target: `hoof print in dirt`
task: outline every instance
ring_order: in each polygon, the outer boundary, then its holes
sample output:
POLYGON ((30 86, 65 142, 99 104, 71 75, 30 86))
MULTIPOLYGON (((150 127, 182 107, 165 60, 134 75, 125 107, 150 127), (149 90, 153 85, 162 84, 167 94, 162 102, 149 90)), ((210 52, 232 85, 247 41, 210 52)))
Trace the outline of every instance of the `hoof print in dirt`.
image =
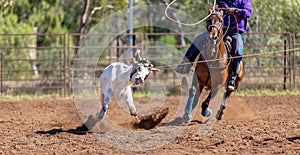
POLYGON ((140 121, 139 122, 134 124, 134 127, 137 128, 147 129, 148 130, 154 128, 156 126, 165 118, 169 111, 169 108, 167 107, 162 109, 161 109, 158 111, 150 115, 143 116, 139 116, 140 121))

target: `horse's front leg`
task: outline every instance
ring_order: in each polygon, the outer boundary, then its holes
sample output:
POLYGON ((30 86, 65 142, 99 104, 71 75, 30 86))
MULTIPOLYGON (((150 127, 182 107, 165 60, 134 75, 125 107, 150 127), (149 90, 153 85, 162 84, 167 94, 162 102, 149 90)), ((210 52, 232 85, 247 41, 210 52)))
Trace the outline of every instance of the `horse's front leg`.
POLYGON ((207 117, 209 117, 212 113, 212 111, 209 107, 209 105, 211 98, 212 95, 211 90, 209 94, 207 97, 204 102, 203 102, 201 106, 202 110, 201 112, 202 116, 207 117))
POLYGON ((202 116, 207 117, 211 116, 212 112, 213 111, 209 108, 209 104, 212 98, 213 99, 218 93, 219 89, 218 87, 216 88, 211 90, 209 94, 205 100, 202 104, 201 106, 202 110, 201 112, 202 116))
POLYGON ((203 89, 203 86, 199 88, 197 85, 196 87, 194 87, 190 88, 189 93, 189 95, 186 106, 185 107, 185 111, 183 117, 183 122, 189 124, 191 122, 192 118, 192 113, 193 109, 197 106, 200 95, 203 89))
POLYGON ((219 120, 221 120, 224 114, 224 110, 226 107, 226 103, 230 96, 233 91, 229 90, 228 90, 224 93, 223 100, 223 101, 221 105, 220 104, 220 109, 218 111, 216 115, 216 118, 219 120))
POLYGON ((200 95, 203 89, 203 85, 199 85, 201 86, 199 87, 198 79, 196 73, 194 73, 193 78, 192 85, 190 89, 189 90, 189 94, 188 99, 186 104, 184 113, 182 119, 183 117, 183 122, 189 124, 191 122, 192 118, 192 113, 193 109, 197 106, 200 95))

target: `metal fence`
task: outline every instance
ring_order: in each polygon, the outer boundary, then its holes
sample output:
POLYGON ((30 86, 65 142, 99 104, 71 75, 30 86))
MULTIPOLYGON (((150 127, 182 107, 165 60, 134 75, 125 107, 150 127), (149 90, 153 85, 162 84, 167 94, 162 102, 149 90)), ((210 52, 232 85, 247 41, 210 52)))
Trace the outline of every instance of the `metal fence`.
POLYGON ((34 93, 41 94, 55 91, 64 96, 67 92, 67 87, 66 82, 67 76, 66 39, 66 34, 0 34, 1 45, 0 48, 0 77, 1 94, 13 94, 17 95, 21 93, 34 93), (57 43, 50 45, 48 43, 40 44, 41 40, 45 39, 48 38, 57 41, 57 43))
MULTIPOLYGON (((91 34, 83 36, 83 42, 89 40, 94 43, 90 45, 81 44, 81 46, 75 46, 74 41, 80 34, 0 34, 0 86, 1 94, 9 94, 16 95, 24 93, 44 94, 51 93, 57 93, 63 96, 67 96, 71 94, 71 84, 74 79, 83 77, 72 76, 75 72, 79 73, 85 70, 90 70, 96 74, 92 80, 97 86, 97 80, 105 66, 113 62, 120 61, 128 64, 131 55, 129 48, 137 48, 141 49, 144 55, 157 66, 171 66, 179 63, 184 53, 189 46, 190 42, 198 33, 181 34, 175 33, 134 33, 135 47, 128 46, 128 34, 117 34, 109 33, 105 34, 91 34), (98 62, 85 69, 74 67, 74 52, 79 49, 83 51, 87 54, 76 58, 76 62, 98 62), (96 44, 104 36, 114 36, 110 42, 103 44, 96 44), (183 34, 186 39, 187 44, 178 43, 178 36, 183 34), (90 50, 96 50, 102 53, 97 57, 89 55, 90 50)), ((245 45, 243 61, 245 65, 245 78, 242 82, 240 89, 265 89, 288 90, 299 89, 300 83, 300 69, 299 50, 293 50, 300 47, 299 41, 300 33, 297 32, 293 33, 248 33, 244 34, 244 39, 245 45)), ((161 81, 168 89, 176 91, 182 82, 171 69, 166 69, 151 76, 151 81, 161 81)))

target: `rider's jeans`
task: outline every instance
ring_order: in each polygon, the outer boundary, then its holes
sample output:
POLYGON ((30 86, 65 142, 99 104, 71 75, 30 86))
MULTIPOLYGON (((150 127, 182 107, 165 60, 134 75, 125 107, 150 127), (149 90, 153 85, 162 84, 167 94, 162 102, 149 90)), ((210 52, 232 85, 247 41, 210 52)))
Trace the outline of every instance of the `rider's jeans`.
POLYGON ((239 69, 240 63, 242 59, 243 51, 243 37, 241 33, 232 32, 234 33, 229 33, 228 36, 230 36, 232 39, 232 50, 233 54, 232 55, 236 57, 237 57, 239 58, 234 58, 233 61, 233 65, 234 81, 236 77, 237 77, 239 69))
POLYGON ((200 53, 201 49, 202 50, 206 43, 208 35, 208 34, 206 31, 202 33, 197 36, 187 51, 186 50, 185 56, 190 62, 194 62, 197 57, 200 53))

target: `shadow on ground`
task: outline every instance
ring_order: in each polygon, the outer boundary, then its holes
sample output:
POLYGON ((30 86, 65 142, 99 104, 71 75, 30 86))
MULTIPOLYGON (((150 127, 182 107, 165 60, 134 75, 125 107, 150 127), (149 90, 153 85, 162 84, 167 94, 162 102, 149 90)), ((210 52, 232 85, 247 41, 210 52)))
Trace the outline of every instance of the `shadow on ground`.
POLYGON ((75 129, 64 130, 60 128, 58 129, 53 129, 46 131, 36 131, 36 134, 46 134, 53 135, 65 132, 66 133, 74 134, 79 135, 84 135, 88 133, 88 129, 85 125, 81 125, 83 126, 80 126, 75 129))

